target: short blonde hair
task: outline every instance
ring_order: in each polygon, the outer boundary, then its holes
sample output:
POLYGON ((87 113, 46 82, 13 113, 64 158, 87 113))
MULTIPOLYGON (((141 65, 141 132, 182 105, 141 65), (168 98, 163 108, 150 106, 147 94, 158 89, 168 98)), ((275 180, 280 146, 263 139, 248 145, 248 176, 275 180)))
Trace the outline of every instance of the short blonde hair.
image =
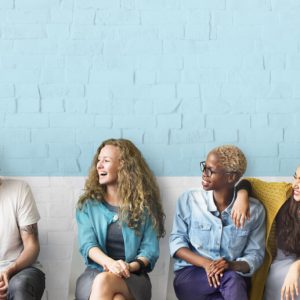
POLYGON ((209 152, 209 156, 211 154, 217 155, 219 162, 222 166, 226 172, 230 172, 235 173, 237 174, 239 179, 245 172, 247 167, 247 160, 243 152, 237 147, 233 145, 223 145, 213 149, 209 152))

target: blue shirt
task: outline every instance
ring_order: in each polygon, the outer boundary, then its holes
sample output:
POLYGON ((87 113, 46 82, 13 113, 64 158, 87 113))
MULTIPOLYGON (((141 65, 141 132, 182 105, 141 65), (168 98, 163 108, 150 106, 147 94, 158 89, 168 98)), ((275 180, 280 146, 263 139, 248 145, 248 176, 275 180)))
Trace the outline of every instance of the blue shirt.
MULTIPOLYGON (((234 198, 226 209, 220 214, 214 202, 213 195, 213 191, 205 191, 201 189, 195 189, 186 192, 180 196, 176 208, 176 212, 170 237, 170 248, 171 256, 175 255, 176 251, 183 247, 188 248, 198 255, 214 260, 224 257, 227 261, 246 261, 251 269, 248 273, 238 273, 244 276, 252 276, 263 261, 265 250, 265 212, 261 203, 257 200, 253 198, 249 198, 250 204, 250 212, 251 216, 250 221, 246 220, 244 227, 239 229, 235 227, 230 216, 232 207, 234 202, 234 198)), ((174 270, 178 270, 191 264, 181 259, 175 258, 174 270)))
MULTIPOLYGON (((102 267, 88 257, 89 250, 93 247, 97 247, 107 254, 106 241, 108 225, 119 220, 116 213, 110 210, 102 202, 90 200, 87 200, 81 209, 77 209, 76 213, 76 217, 78 228, 78 235, 80 252, 84 258, 85 264, 89 267, 98 269, 99 271, 103 271, 102 267)), ((124 241, 126 262, 130 262, 138 257, 145 257, 149 262, 148 270, 152 270, 159 256, 159 243, 155 229, 154 229, 149 215, 145 215, 145 221, 141 226, 139 235, 134 230, 130 228, 123 222, 121 226, 124 241)))

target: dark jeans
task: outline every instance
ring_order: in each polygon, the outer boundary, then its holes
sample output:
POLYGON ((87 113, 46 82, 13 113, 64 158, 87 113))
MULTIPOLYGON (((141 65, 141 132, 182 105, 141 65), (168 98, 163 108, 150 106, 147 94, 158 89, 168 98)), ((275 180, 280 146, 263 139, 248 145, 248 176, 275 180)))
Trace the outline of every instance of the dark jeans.
POLYGON ((40 270, 36 268, 32 267, 27 267, 16 274, 10 278, 9 282, 8 291, 8 295, 7 300, 41 300, 45 287, 45 274, 40 270))
POLYGON ((199 267, 192 266, 190 267, 186 267, 182 269, 175 272, 174 287, 176 295, 179 300, 247 300, 248 298, 247 293, 250 286, 250 278, 241 276, 234 271, 228 270, 224 272, 223 276, 220 280, 221 285, 217 288, 211 287, 208 282, 206 273, 204 269, 199 267))

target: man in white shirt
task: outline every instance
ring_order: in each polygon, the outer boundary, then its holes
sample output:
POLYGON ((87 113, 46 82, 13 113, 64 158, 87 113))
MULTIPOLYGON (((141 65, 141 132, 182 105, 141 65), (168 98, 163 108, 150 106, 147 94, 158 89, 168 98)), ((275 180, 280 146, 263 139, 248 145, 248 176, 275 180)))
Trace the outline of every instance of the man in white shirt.
POLYGON ((0 299, 18 300, 41 299, 45 286, 45 275, 40 269, 40 264, 36 261, 40 250, 37 223, 40 218, 32 193, 28 185, 22 181, 9 179, 0 179, 0 299))

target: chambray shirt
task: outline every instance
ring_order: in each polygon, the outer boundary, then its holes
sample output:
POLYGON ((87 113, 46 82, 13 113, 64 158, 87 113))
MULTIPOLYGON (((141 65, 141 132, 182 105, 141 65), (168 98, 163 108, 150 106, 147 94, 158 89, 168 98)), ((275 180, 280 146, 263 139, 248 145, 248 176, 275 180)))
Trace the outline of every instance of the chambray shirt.
MULTIPOLYGON (((250 212, 251 216, 250 221, 246 220, 244 227, 237 229, 233 223, 230 214, 234 202, 234 198, 228 207, 220 214, 218 211, 213 198, 213 191, 205 191, 201 189, 195 189, 186 192, 180 196, 177 203, 176 212, 170 237, 170 248, 171 256, 175 255, 176 251, 183 247, 188 248, 198 255, 214 260, 224 257, 227 261, 246 261, 251 269, 248 273, 238 273, 244 276, 252 276, 263 261, 265 250, 265 212, 261 203, 257 200, 250 197, 250 212)), ((178 270, 191 264, 175 256, 174 271, 178 270)))
MULTIPOLYGON (((77 209, 76 213, 76 217, 78 228, 78 236, 80 251, 87 266, 93 268, 103 271, 102 267, 88 257, 89 250, 93 247, 97 247, 107 254, 106 241, 108 225, 114 222, 118 221, 117 214, 109 209, 101 202, 91 200, 87 200, 81 209, 77 209)), ((150 272, 153 269, 159 255, 159 243, 156 232, 153 227, 149 216, 146 215, 145 222, 141 225, 140 234, 138 234, 124 223, 121 224, 124 243, 126 261, 130 262, 136 258, 142 256, 148 259, 149 263, 148 267, 150 272)))

